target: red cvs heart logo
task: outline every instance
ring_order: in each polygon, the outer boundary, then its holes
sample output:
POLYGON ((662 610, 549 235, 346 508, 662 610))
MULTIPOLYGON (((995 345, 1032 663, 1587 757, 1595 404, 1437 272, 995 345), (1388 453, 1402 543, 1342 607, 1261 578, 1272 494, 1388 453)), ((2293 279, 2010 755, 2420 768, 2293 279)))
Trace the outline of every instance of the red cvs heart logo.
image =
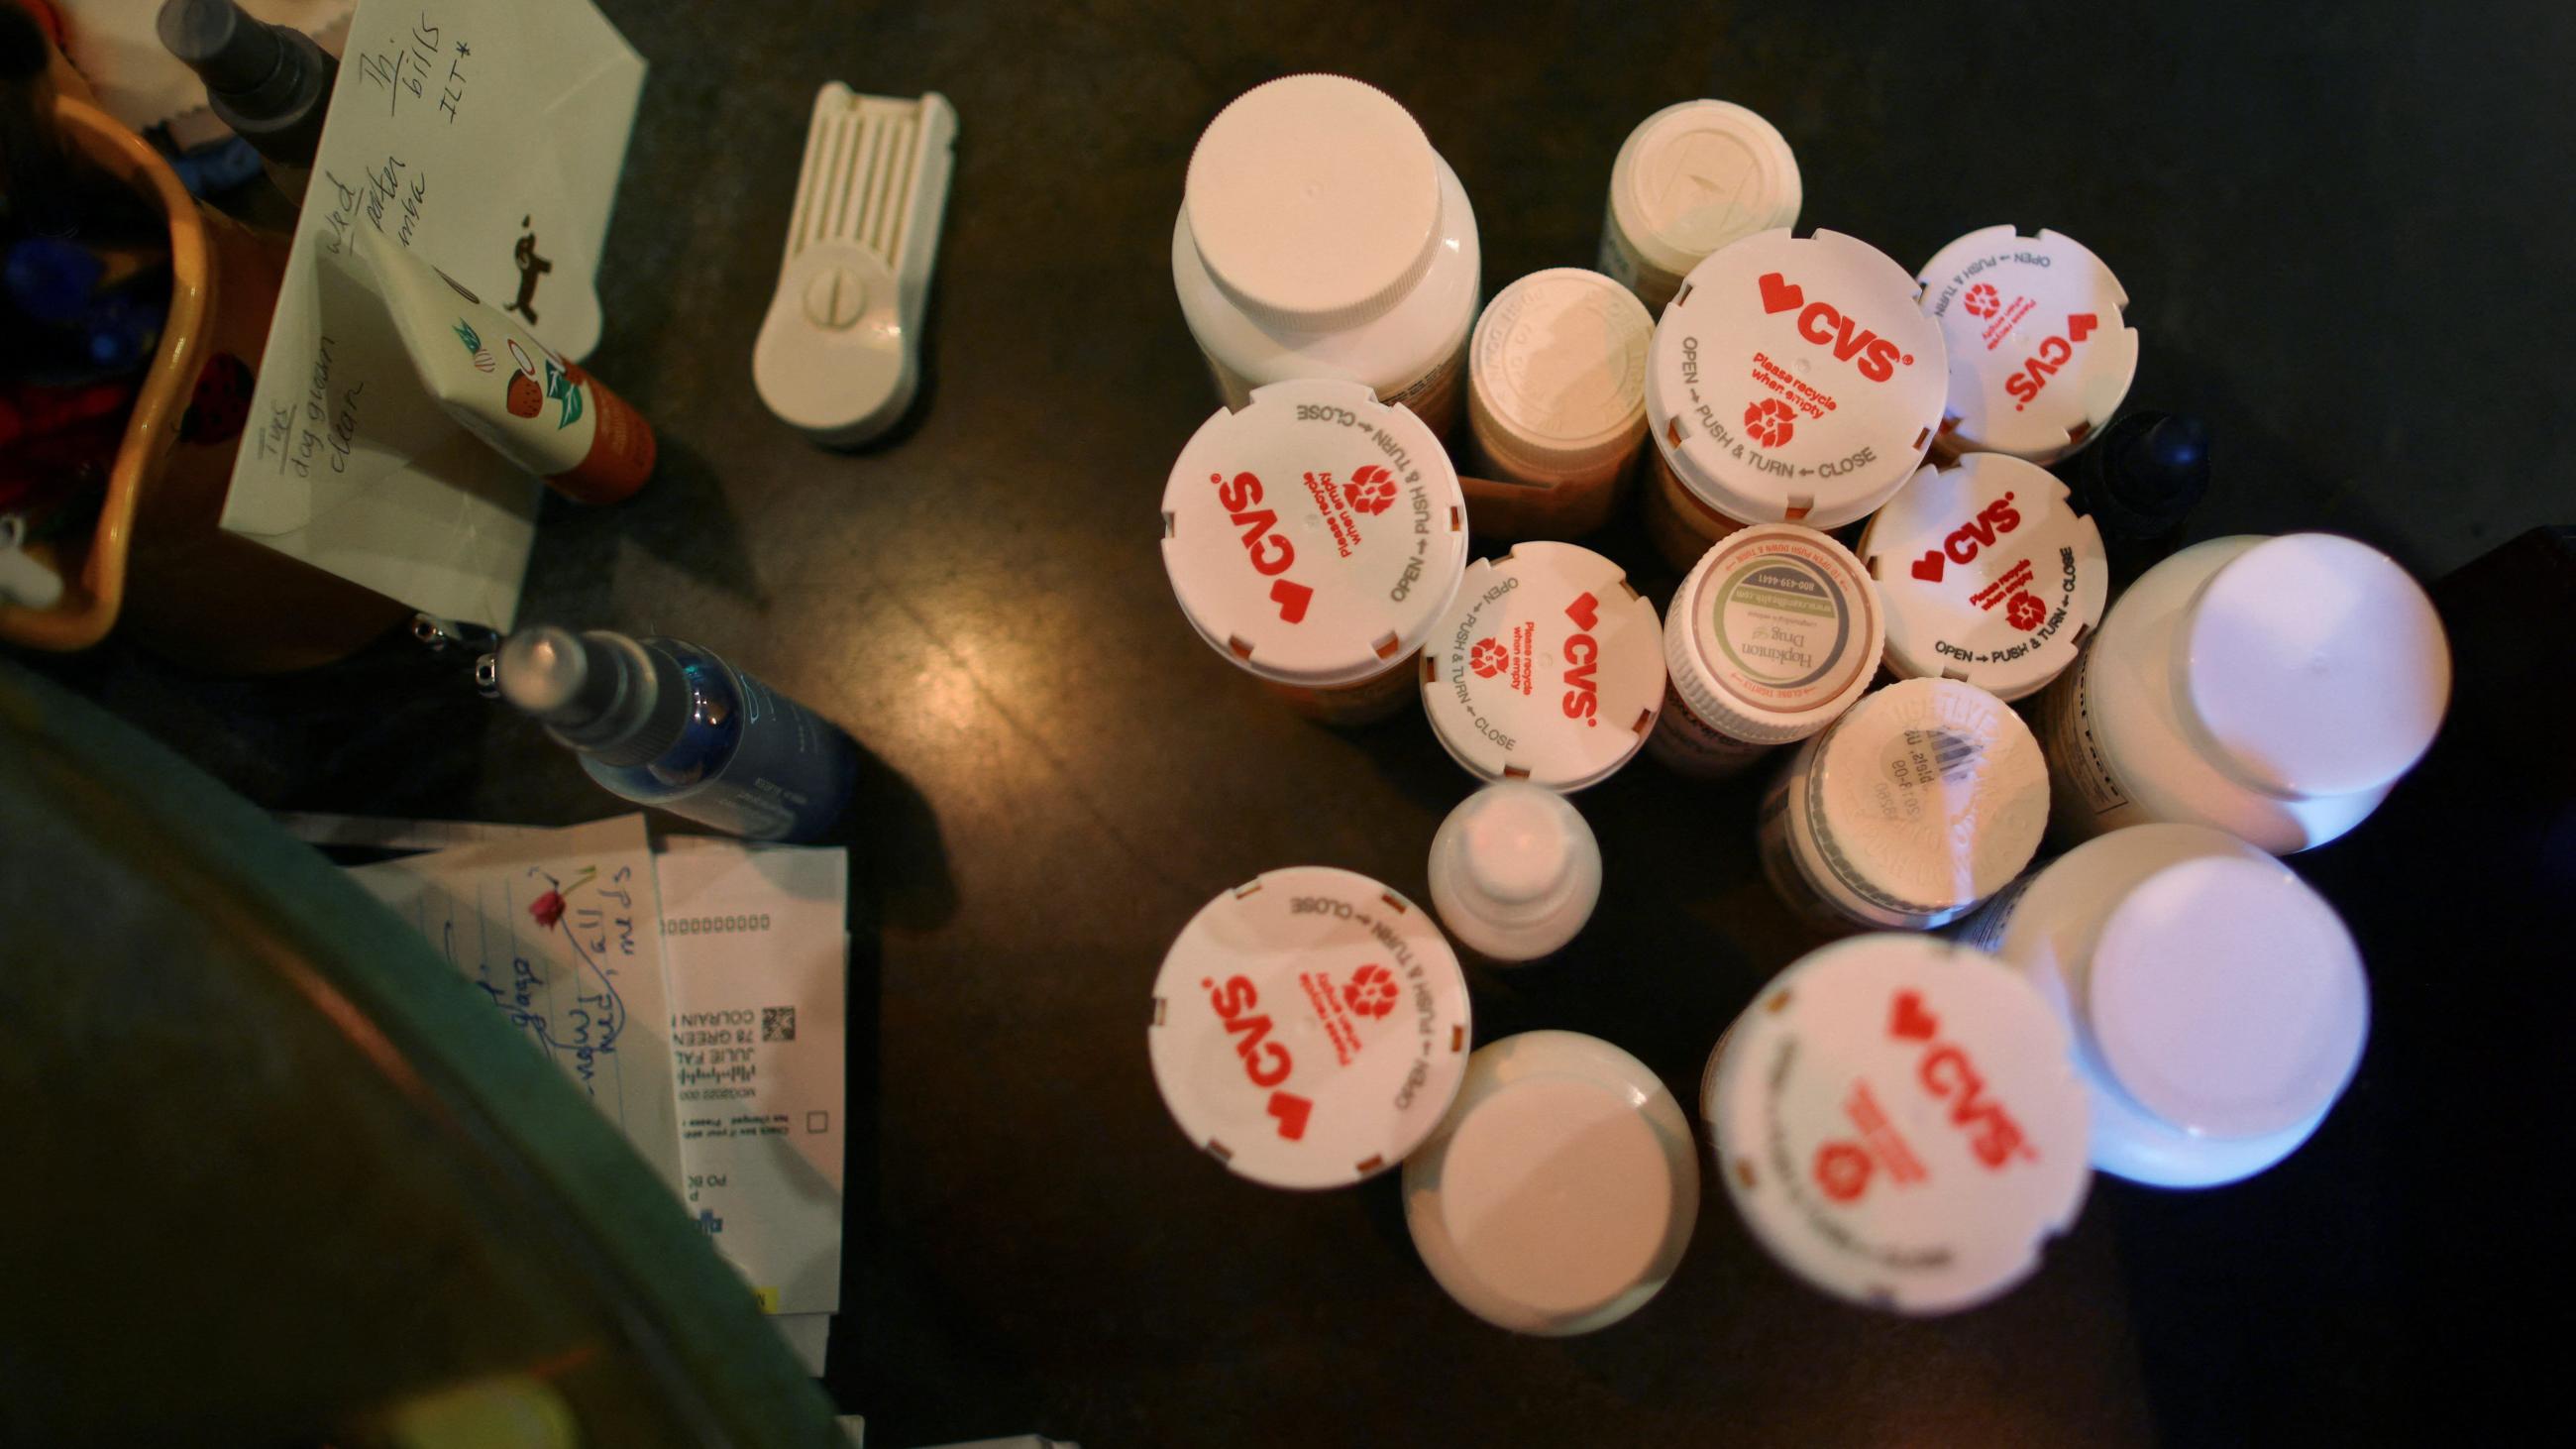
POLYGON ((1938 584, 1942 579, 1945 571, 1944 555, 1938 549, 1928 551, 1911 565, 1911 572, 1916 579, 1938 584))
POLYGON ((1310 1099, 1283 1091, 1273 1091, 1266 1110, 1278 1121, 1278 1136, 1291 1141, 1301 1140, 1311 1114, 1312 1104, 1310 1099))
POLYGON ((1768 315, 1799 308, 1803 302, 1803 290, 1799 285, 1787 282, 1781 273, 1764 274, 1758 281, 1764 310, 1768 315))
POLYGON ((1307 613, 1313 590, 1309 587, 1284 578, 1274 581, 1269 595, 1278 606, 1280 619, 1292 625, 1302 622, 1307 613))
POLYGON ((2067 335, 2072 343, 2082 343, 2098 324, 2097 314, 2071 314, 2068 319, 2067 335))
POLYGON ((1925 1009, 1918 993, 1907 989, 1895 995, 1889 1029, 1891 1036, 1901 1039, 1929 1042, 1937 1033, 1938 1020, 1925 1009))

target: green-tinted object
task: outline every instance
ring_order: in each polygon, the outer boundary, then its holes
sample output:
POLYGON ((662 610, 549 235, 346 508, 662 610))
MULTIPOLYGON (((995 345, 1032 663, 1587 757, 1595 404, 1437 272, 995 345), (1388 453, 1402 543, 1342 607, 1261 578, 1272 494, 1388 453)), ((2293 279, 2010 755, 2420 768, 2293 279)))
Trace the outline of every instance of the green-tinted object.
POLYGON ((0 1216, 0 1443, 305 1443, 369 1438, 407 1402, 475 1381, 522 1375, 552 1387, 590 1444, 841 1444, 830 1406, 652 1170, 547 1062, 520 1042, 416 933, 240 798, 85 701, 0 662, 0 1147, 9 1206, 0 1216))

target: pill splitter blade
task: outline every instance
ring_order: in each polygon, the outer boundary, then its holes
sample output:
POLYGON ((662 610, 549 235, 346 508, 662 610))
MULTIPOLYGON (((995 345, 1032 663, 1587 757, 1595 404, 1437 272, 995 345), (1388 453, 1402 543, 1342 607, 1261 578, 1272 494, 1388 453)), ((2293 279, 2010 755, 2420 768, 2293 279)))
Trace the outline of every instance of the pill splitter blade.
POLYGON ((935 91, 913 101, 865 95, 832 81, 817 92, 778 286, 756 341, 753 368, 757 392, 776 415, 826 446, 855 446, 882 434, 904 414, 916 391, 921 320, 935 259, 952 168, 957 122, 953 107, 935 91))

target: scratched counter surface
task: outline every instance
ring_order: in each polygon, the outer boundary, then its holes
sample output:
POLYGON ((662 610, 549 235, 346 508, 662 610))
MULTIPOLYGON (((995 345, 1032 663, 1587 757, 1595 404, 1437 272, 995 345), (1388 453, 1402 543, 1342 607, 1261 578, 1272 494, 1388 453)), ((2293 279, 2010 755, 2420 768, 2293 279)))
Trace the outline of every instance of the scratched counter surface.
MULTIPOLYGON (((2083 7, 1689 6, 1032 5, 604 4, 651 66, 601 269, 604 333, 588 365, 657 425, 660 472, 628 506, 545 504, 521 618, 679 635, 712 648, 848 727, 872 757, 851 821, 853 943, 846 1283, 826 1384, 888 1446, 1037 1431, 1101 1448, 1232 1443, 2031 1443, 2400 1438, 2433 1396, 2419 1363, 2452 1255, 2480 1251, 2410 1187, 2450 1150, 2423 1084, 2459 1063, 2422 1047, 2396 912, 2434 842, 2382 821, 2298 863, 2351 915, 2376 976, 2378 1034, 2351 1094, 2303 1153, 2239 1189, 2176 1197, 2105 1180, 2029 1284, 1987 1308, 1924 1322, 1837 1305, 1770 1262, 1712 1189, 1676 1278, 1628 1323, 1573 1341, 1508 1337, 1450 1303, 1414 1255, 1394 1178, 1311 1195, 1255 1188, 1185 1141, 1156 1097, 1146 1051, 1149 988, 1166 945, 1205 900, 1269 868, 1312 862, 1361 870, 1421 901, 1432 828, 1471 786, 1416 713, 1347 734, 1297 720, 1198 639, 1174 605, 1154 544, 1166 470, 1215 401, 1169 277, 1171 227, 1194 137, 1242 89, 1305 69, 1357 73, 1410 106, 1475 203, 1487 294, 1532 269, 1591 263, 1617 146, 1652 109, 1700 94, 1742 101, 1776 121, 1798 153, 1809 225, 1865 238, 1911 268, 1968 230, 2003 222, 2073 234, 2119 272, 2144 349, 2130 405, 2199 413, 2216 437, 2217 487, 2188 536, 2319 528, 2355 533, 2434 579, 2531 526, 2576 516, 2552 370, 2523 361, 2522 331, 2576 314, 2562 248, 2576 217, 2553 169, 2576 141, 2561 74, 2576 52, 2568 11, 2536 9, 2515 24, 2440 21, 2393 4, 2221 8, 2102 20, 2083 7), (946 94, 962 126, 915 413, 891 438, 857 455, 818 452, 762 409, 749 355, 777 270, 813 89, 834 78, 879 95, 946 94)), ((566 753, 394 639, 317 675, 211 680, 118 646, 50 667, 270 807, 563 824, 620 813, 566 753)), ((1689 1105, 1716 1036, 1769 976, 1814 944, 1759 877, 1751 780, 1686 786, 1644 759, 1579 799, 1608 862, 1601 909, 1560 965, 1471 976, 1477 1040, 1548 1026, 1599 1034, 1644 1059, 1689 1105)), ((1625 517, 1595 540, 1663 603, 1675 582, 1625 517)), ((2501 847, 2469 830, 2444 858, 2501 847)))

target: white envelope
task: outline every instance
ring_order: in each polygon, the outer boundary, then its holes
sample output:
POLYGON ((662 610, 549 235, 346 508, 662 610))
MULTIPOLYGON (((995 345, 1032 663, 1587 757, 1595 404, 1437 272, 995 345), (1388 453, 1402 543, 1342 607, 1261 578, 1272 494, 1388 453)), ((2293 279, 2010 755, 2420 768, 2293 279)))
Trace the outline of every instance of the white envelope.
POLYGON ((220 526, 442 618, 511 628, 533 539, 538 483, 458 428, 426 395, 361 267, 346 267, 350 228, 368 226, 427 259, 492 305, 519 312, 545 344, 576 360, 595 347, 602 325, 594 281, 646 65, 587 0, 362 0, 353 19, 220 526))

